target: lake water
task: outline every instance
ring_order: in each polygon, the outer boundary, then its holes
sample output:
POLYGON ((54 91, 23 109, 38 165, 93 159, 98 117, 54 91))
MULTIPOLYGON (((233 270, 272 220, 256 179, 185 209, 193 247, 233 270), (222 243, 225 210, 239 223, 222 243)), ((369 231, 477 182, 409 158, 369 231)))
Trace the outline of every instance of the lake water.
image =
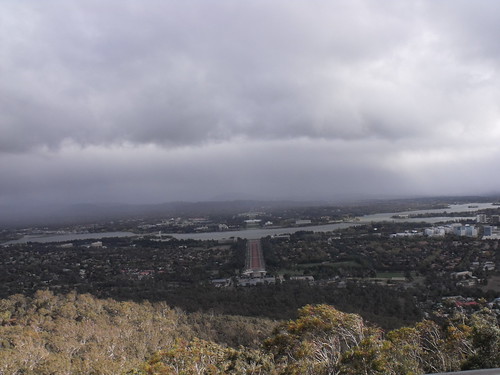
POLYGON ((297 227, 289 228, 269 228, 253 229, 225 232, 190 233, 186 234, 166 234, 178 239, 219 240, 234 237, 238 237, 246 239, 257 239, 269 236, 284 234, 290 234, 299 231, 328 232, 346 228, 356 225, 385 221, 400 222, 421 222, 434 223, 453 220, 459 221, 473 218, 476 216, 458 217, 444 217, 393 219, 392 216, 399 214, 420 214, 429 213, 433 214, 438 213, 450 213, 476 211, 481 209, 494 208, 500 208, 492 203, 466 203, 468 204, 452 205, 444 209, 436 209, 409 211, 401 212, 381 213, 359 217, 359 221, 312 226, 297 227), (476 208, 469 208, 472 204, 476 208))
POLYGON ((78 240, 97 240, 105 238, 120 237, 130 237, 137 236, 137 234, 130 232, 104 232, 102 233, 73 233, 53 235, 33 235, 25 236, 21 239, 9 241, 2 244, 2 245, 19 244, 25 244, 29 242, 41 243, 60 242, 68 242, 78 240))
MULTIPOLYGON (((270 236, 294 233, 298 231, 328 232, 346 228, 356 225, 385 221, 400 222, 421 222, 434 223, 453 220, 458 221, 474 218, 474 216, 458 217, 448 217, 444 216, 440 217, 422 218, 392 218, 392 216, 400 214, 422 214, 429 213, 433 214, 440 213, 473 212, 481 209, 494 208, 499 208, 499 206, 488 203, 466 203, 468 204, 452 205, 444 209, 435 209, 373 214, 360 217, 358 221, 342 223, 288 228, 264 228, 222 232, 188 233, 183 234, 171 233, 165 233, 164 236, 171 236, 178 239, 211 240, 219 240, 232 238, 257 239, 270 236), (469 206, 476 206, 472 208, 469 206)), ((30 242, 46 243, 53 242, 68 242, 76 240, 97 239, 116 237, 132 237, 138 235, 131 232, 108 232, 104 233, 67 234, 59 235, 37 236, 26 236, 18 240, 10 241, 2 245, 15 244, 24 244, 30 242)))
POLYGON ((407 211, 392 213, 379 213, 360 217, 360 221, 365 223, 368 222, 384 221, 405 222, 425 222, 434 223, 443 221, 471 219, 471 217, 475 217, 475 213, 473 216, 457 217, 448 217, 444 216, 440 217, 420 218, 394 219, 391 216, 398 215, 427 214, 449 213, 468 212, 472 212, 484 209, 493 208, 500 208, 500 206, 489 203, 466 203, 468 204, 451 205, 447 208, 441 209, 433 209, 423 210, 407 211), (468 206, 478 206, 473 208, 468 206))
POLYGON ((338 223, 332 224, 287 228, 268 228, 250 229, 234 231, 222 232, 191 233, 179 234, 176 233, 172 234, 166 234, 178 239, 214 240, 219 240, 231 238, 257 239, 269 236, 289 234, 304 230, 318 232, 327 232, 350 227, 358 223, 338 223))

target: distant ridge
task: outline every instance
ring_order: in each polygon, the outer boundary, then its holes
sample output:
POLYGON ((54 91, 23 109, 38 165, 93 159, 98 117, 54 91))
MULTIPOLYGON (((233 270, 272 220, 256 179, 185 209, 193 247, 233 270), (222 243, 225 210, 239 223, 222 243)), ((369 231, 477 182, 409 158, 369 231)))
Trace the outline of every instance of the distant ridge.
POLYGON ((26 205, 20 207, 9 205, 0 206, 0 226, 5 227, 33 226, 63 224, 74 224, 108 220, 116 220, 135 217, 150 218, 160 218, 180 216, 201 216, 221 214, 230 215, 250 211, 262 211, 275 209, 324 206, 362 206, 376 203, 384 205, 398 202, 404 204, 411 202, 442 203, 449 204, 463 202, 496 202, 500 201, 499 195, 491 196, 471 196, 452 196, 379 199, 364 199, 339 201, 313 200, 308 201, 284 200, 229 200, 189 202, 182 201, 153 204, 99 203, 57 204, 48 204, 26 205))
POLYGON ((0 225, 7 227, 13 227, 21 225, 48 225, 64 223, 73 224, 101 220, 115 220, 124 218, 139 217, 150 218, 154 217, 187 216, 201 216, 213 214, 235 214, 247 211, 277 208, 315 206, 329 204, 325 202, 267 201, 237 200, 233 201, 180 202, 172 202, 156 204, 132 204, 110 203, 86 203, 63 205, 39 205, 19 207, 9 206, 0 206, 0 225))

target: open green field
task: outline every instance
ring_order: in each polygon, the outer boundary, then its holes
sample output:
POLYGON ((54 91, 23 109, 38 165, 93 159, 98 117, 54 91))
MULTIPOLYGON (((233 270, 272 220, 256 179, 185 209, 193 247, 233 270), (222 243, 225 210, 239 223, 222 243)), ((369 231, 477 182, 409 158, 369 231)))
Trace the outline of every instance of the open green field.
POLYGON ((290 269, 281 269, 278 273, 282 275, 285 274, 291 275, 289 276, 303 275, 304 273, 308 273, 311 268, 317 268, 315 267, 337 269, 342 268, 361 268, 362 266, 358 263, 354 261, 342 261, 340 262, 325 262, 311 263, 297 264, 294 268, 290 269))
POLYGON ((326 262, 314 263, 298 264, 297 267, 298 268, 304 269, 321 266, 321 267, 342 268, 358 268, 362 266, 358 263, 354 261, 343 261, 341 262, 326 262))

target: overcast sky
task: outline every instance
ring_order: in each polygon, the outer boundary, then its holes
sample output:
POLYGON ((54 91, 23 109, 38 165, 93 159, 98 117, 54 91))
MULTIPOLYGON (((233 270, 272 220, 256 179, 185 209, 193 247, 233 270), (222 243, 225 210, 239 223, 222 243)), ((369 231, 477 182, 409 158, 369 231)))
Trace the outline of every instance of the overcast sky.
POLYGON ((343 197, 481 194, 500 191, 500 42, 500 2, 493 0, 406 0, 322 0, 186 0, 0 0, 0 204, 55 202, 116 202, 149 203, 185 200, 252 198, 273 199, 335 199, 343 197))

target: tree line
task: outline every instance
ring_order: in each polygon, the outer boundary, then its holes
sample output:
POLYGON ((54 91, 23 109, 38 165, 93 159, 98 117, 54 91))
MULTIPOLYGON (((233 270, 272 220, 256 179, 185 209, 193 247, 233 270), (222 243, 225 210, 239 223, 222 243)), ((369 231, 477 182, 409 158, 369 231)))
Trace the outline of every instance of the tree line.
POLYGON ((199 313, 187 313, 163 303, 119 301, 111 299, 99 299, 87 294, 70 293, 63 295, 56 295, 49 291, 39 291, 33 296, 14 295, 0 301, 0 375, 69 374, 126 374, 130 375, 165 374, 188 375, 195 374, 216 375, 220 374, 323 375, 331 374, 346 375, 418 374, 466 369, 500 367, 500 326, 497 317, 486 308, 468 316, 459 314, 440 321, 425 320, 387 332, 356 314, 343 312, 327 304, 307 305, 299 309, 294 319, 277 321, 259 318, 199 313))

